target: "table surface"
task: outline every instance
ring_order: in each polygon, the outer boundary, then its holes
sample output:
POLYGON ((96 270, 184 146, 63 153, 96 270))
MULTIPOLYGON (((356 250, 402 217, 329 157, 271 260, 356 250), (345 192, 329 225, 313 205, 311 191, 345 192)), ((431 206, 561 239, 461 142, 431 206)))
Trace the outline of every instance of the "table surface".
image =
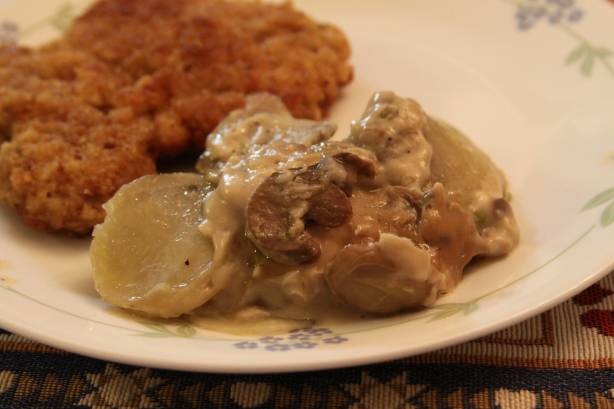
POLYGON ((504 409, 549 408, 614 408, 614 272, 574 298, 548 312, 515 326, 478 340, 417 357, 375 365, 329 371, 274 375, 219 375, 166 371, 126 366, 82 357, 57 350, 0 330, 0 408, 164 408, 349 408, 353 409, 466 408, 499 408, 504 409))

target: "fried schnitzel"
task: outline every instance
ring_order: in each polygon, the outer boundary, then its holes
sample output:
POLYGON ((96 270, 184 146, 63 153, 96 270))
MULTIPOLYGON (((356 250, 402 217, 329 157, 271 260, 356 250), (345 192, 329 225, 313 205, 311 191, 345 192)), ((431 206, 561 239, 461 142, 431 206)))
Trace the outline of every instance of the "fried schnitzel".
POLYGON ((103 0, 96 3, 74 23, 63 38, 39 49, 27 49, 11 46, 0 47, 0 141, 7 140, 0 147, 0 200, 17 210, 28 224, 40 229, 65 231, 83 234, 105 218, 101 205, 122 185, 144 174, 154 173, 156 158, 176 155, 186 150, 204 147, 207 134, 232 110, 243 106, 246 94, 265 91, 280 96, 294 116, 313 119, 321 119, 337 97, 341 87, 352 80, 352 69, 348 62, 350 51, 345 35, 331 25, 317 23, 288 4, 277 5, 260 3, 213 0, 103 0))

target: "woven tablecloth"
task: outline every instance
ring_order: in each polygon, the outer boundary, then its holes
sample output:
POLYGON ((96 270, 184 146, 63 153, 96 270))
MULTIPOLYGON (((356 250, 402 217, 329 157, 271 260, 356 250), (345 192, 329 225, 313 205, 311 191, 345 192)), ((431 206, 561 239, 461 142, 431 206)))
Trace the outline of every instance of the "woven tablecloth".
POLYGON ((218 375, 165 371, 133 367, 81 357, 51 348, 0 330, 0 408, 195 408, 346 408, 361 409, 454 408, 546 408, 599 409, 614 408, 614 273, 557 308, 521 324, 481 339, 422 356, 376 365, 329 371, 275 375, 218 375))

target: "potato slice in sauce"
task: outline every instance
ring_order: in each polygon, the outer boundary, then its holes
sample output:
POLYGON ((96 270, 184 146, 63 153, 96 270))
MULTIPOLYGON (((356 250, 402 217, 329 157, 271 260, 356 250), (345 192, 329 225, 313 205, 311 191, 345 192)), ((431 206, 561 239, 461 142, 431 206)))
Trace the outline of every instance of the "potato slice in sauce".
POLYGON ((208 301, 215 293, 211 280, 212 243, 198 231, 198 227, 203 219, 201 208, 204 197, 208 190, 204 177, 194 174, 176 173, 145 176, 121 188, 114 197, 104 205, 107 214, 104 222, 95 228, 91 251, 91 260, 96 288, 102 297, 111 304, 158 317, 176 317, 188 312, 208 301))

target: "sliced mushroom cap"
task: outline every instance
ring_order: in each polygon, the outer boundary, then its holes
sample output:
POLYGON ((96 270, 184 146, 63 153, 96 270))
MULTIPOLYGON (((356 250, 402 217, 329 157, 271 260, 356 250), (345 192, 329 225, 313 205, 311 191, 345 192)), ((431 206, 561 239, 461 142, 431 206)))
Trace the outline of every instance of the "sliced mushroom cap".
POLYGON ((377 243, 348 245, 340 251, 328 267, 325 277, 330 290, 345 302, 363 311, 381 314, 388 314, 427 304, 433 301, 438 291, 431 281, 431 258, 429 252, 415 245, 412 240, 386 233, 382 235, 377 243))
POLYGON ((360 240, 379 240, 380 234, 385 233, 391 233, 419 241, 416 229, 420 207, 418 201, 419 192, 413 192, 405 188, 387 186, 373 190, 358 190, 353 194, 351 199, 353 211, 352 223, 355 236, 360 240))
POLYGON ((348 198, 338 185, 320 182, 322 169, 318 164, 302 169, 296 169, 275 173, 269 177, 258 187, 249 200, 246 212, 247 235, 261 252, 276 261, 286 264, 299 264, 308 262, 318 258, 321 252, 319 244, 305 229, 304 219, 310 219, 319 224, 330 227, 336 227, 344 224, 352 217, 351 205, 348 198))
POLYGON ((277 172, 268 177, 255 191, 249 199, 246 211, 246 234, 263 254, 278 262, 285 264, 298 264, 310 262, 318 258, 321 253, 320 244, 305 230, 305 221, 309 220, 319 225, 332 228, 341 226, 349 222, 352 216, 352 207, 347 193, 350 170, 355 173, 362 173, 367 168, 367 175, 371 175, 370 169, 360 157, 352 158, 352 154, 348 153, 343 156, 343 163, 337 158, 337 154, 332 158, 327 156, 318 163, 308 167, 277 172))
POLYGON ((331 228, 338 227, 346 223, 351 218, 352 212, 352 208, 347 196, 343 190, 336 185, 332 184, 313 196, 309 202, 310 206, 306 215, 308 219, 322 226, 331 228))
POLYGON ((333 155, 334 158, 342 163, 355 170, 357 174, 370 178, 374 178, 376 171, 376 157, 370 152, 361 148, 352 146, 350 147, 344 147, 343 150, 333 155))

